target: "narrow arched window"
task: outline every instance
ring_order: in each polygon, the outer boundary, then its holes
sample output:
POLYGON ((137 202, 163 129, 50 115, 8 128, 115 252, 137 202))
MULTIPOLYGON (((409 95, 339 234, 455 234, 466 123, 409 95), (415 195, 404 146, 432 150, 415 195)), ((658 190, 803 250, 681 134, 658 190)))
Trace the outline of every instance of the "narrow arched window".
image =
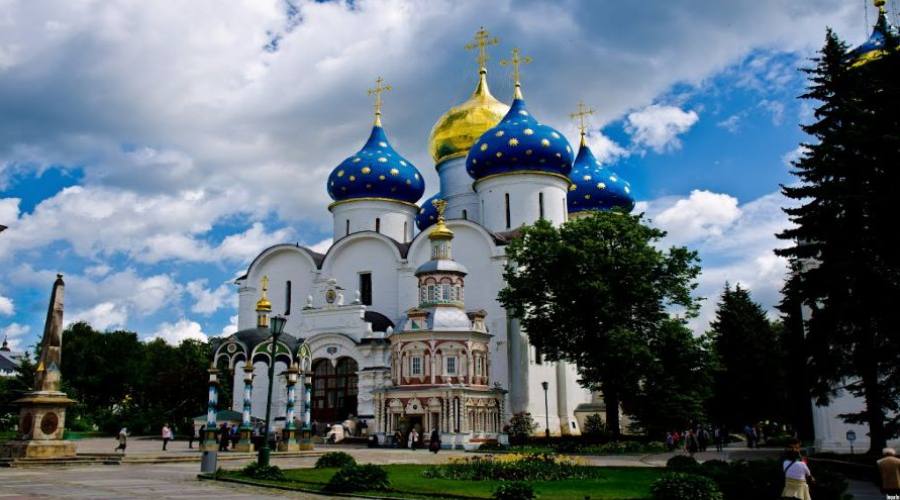
POLYGON ((405 244, 408 240, 408 222, 404 222, 403 231, 403 241, 405 244))
POLYGON ((348 218, 345 222, 345 235, 349 235, 350 231, 350 222, 348 218))
POLYGON ((380 233, 381 225, 380 218, 376 218, 375 221, 375 231, 379 233, 380 233))
POLYGON ((539 207, 539 217, 540 219, 544 219, 544 196, 542 192, 540 192, 538 197, 539 207))
POLYGON ((285 301, 286 305, 284 314, 289 316, 291 312, 292 290, 292 285, 290 280, 287 280, 285 287, 285 301))
POLYGON ((468 210, 464 209, 462 211, 462 219, 467 220, 467 211, 468 210))
POLYGON ((510 198, 509 193, 505 193, 505 209, 506 227, 507 229, 511 228, 511 223, 510 202, 510 198))

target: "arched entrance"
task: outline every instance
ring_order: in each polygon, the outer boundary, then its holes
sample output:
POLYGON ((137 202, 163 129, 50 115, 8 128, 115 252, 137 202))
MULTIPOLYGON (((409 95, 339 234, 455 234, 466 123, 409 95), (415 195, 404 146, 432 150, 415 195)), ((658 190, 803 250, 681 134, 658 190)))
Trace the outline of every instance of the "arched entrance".
POLYGON ((312 392, 312 412, 311 419, 319 423, 334 423, 343 421, 350 415, 357 415, 358 375, 358 363, 350 357, 343 357, 338 359, 335 366, 329 359, 320 359, 313 362, 312 392))

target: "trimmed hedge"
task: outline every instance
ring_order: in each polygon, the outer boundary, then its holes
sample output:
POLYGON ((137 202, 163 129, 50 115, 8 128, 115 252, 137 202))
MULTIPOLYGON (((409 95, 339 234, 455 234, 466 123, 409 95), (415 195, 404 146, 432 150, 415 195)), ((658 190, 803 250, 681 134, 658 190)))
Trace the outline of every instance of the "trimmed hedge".
POLYGON ((351 465, 341 468, 329 481, 324 487, 324 491, 335 492, 376 491, 388 490, 390 486, 387 472, 382 468, 376 465, 370 464, 365 464, 361 465, 351 465))
POLYGON ((348 466, 356 465, 357 464, 354 458, 350 455, 344 452, 328 452, 324 454, 316 461, 315 468, 319 469, 326 468, 342 468, 348 466))
POLYGON ((683 455, 676 455, 668 460, 666 464, 667 469, 676 472, 688 472, 692 473, 697 472, 700 466, 698 461, 691 456, 683 455))
POLYGON ((495 491, 492 497, 495 500, 532 500, 536 498, 534 490, 529 484, 524 482, 515 481, 501 483, 495 491))
POLYGON ((286 479, 284 474, 278 466, 271 465, 267 466, 261 466, 256 462, 252 462, 240 470, 242 474, 254 479, 280 481, 282 481, 286 479))
POLYGON ((723 500, 723 496, 715 482, 707 477, 677 472, 670 472, 655 481, 651 487, 652 496, 653 500, 723 500))

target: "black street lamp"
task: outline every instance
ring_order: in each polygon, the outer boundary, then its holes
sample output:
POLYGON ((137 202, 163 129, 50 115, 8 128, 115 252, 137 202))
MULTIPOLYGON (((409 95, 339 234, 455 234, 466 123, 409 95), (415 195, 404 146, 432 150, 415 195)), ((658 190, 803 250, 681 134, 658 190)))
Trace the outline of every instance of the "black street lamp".
POLYGON ((545 437, 548 438, 550 437, 549 422, 549 414, 548 395, 548 391, 549 383, 545 381, 541 383, 544 392, 545 406, 545 437))
POLYGON ((270 346, 270 353, 268 380, 268 389, 266 409, 265 428, 265 432, 263 436, 263 442, 258 454, 258 464, 261 466, 268 466, 270 457, 269 441, 272 394, 274 383, 275 360, 278 338, 282 333, 286 322, 286 318, 279 316, 275 316, 270 319, 269 329, 272 333, 272 342, 270 346))

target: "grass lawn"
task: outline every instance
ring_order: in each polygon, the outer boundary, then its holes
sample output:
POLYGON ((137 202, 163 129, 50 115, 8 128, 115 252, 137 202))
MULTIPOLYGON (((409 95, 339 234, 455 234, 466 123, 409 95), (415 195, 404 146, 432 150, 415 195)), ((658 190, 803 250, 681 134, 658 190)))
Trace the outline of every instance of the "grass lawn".
MULTIPOLYGON (((650 485, 663 471, 659 469, 645 468, 603 468, 603 477, 595 479, 578 479, 554 481, 534 481, 530 483, 542 500, 557 499, 581 499, 585 498, 610 500, 645 499, 650 497, 650 485)), ((423 465, 398 465, 383 466, 388 473, 393 492, 364 492, 382 496, 396 496, 400 498, 439 498, 443 495, 474 498, 490 498, 499 481, 474 481, 435 479, 424 478, 422 474, 427 467, 423 465)), ((260 481, 260 483, 274 484, 320 490, 338 469, 291 469, 284 471, 288 481, 284 482, 260 481)), ((242 477, 236 472, 225 473, 230 477, 242 477)))

